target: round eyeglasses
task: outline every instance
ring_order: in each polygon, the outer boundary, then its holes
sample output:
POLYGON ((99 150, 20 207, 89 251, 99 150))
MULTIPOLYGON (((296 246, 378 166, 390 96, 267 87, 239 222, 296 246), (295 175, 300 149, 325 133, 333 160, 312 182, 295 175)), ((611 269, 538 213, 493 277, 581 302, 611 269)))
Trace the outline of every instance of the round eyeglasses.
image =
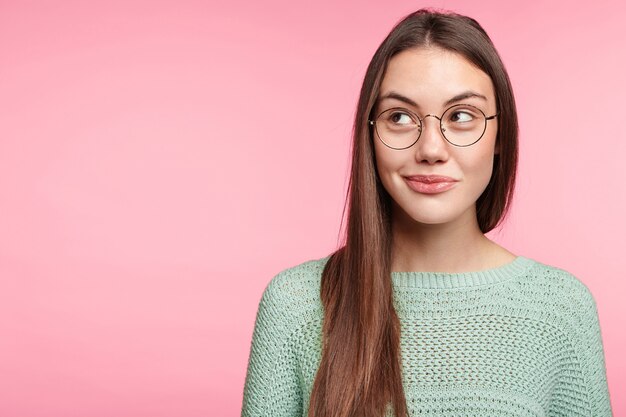
POLYGON ((427 114, 421 119, 414 113, 407 109, 398 107, 388 109, 379 114, 375 121, 368 120, 369 124, 375 127, 376 133, 381 142, 390 148, 400 150, 409 148, 417 142, 423 129, 423 120, 430 116, 439 120, 441 132, 446 141, 457 147, 466 147, 474 144, 482 138, 486 130, 487 122, 497 117, 499 112, 491 116, 487 117, 482 110, 472 105, 466 104, 456 104, 445 110, 441 117, 431 114, 427 114))

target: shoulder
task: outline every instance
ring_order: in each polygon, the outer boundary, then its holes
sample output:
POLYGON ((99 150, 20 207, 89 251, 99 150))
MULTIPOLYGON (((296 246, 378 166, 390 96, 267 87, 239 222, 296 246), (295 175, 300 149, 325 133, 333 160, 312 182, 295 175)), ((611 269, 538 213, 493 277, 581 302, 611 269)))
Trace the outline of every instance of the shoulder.
POLYGON ((594 298, 589 288, 581 279, 570 272, 564 269, 537 261, 532 260, 532 266, 528 271, 528 277, 533 283, 541 288, 549 296, 564 300, 586 303, 595 303, 594 298))
POLYGON ((578 277, 564 269, 533 260, 532 264, 520 283, 522 292, 528 291, 532 302, 555 315, 559 316, 563 323, 575 327, 577 322, 597 319, 596 301, 588 286, 578 277))
POLYGON ((268 283, 262 295, 259 310, 271 310, 284 319, 290 317, 306 315, 321 311, 320 292, 321 276, 328 257, 313 259, 285 269, 276 274, 268 283))
POLYGON ((301 301, 301 296, 305 293, 313 292, 318 293, 321 280, 321 276, 328 257, 310 260, 285 269, 276 274, 269 282, 264 292, 264 297, 269 297, 286 301, 295 299, 301 301))

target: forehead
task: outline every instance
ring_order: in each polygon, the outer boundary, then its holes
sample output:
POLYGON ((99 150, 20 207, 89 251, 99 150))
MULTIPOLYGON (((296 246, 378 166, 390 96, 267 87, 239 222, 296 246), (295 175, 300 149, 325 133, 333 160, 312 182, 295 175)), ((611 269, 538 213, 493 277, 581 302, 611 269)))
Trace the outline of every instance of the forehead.
POLYGON ((457 53, 437 48, 427 48, 421 47, 403 51, 391 58, 386 69, 381 86, 379 96, 383 96, 391 92, 399 93, 412 99, 421 106, 439 106, 450 98, 462 93, 470 91, 486 96, 488 102, 495 103, 495 94, 491 78, 484 72, 461 55, 457 53))

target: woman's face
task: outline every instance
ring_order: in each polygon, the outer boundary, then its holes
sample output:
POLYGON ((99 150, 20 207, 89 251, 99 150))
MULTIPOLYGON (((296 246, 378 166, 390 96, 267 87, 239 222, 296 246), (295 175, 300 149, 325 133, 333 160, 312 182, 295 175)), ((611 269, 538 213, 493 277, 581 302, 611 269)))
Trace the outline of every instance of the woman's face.
MULTIPOLYGON (((398 150, 387 147, 374 131, 374 141, 377 170, 383 185, 393 199, 394 219, 398 220, 397 216, 423 224, 476 224, 475 203, 488 184, 492 174, 497 132, 497 118, 488 121, 482 138, 471 146, 457 147, 446 141, 440 129, 439 120, 426 114, 441 117, 445 110, 456 104, 468 104, 481 110, 488 117, 497 113, 493 84, 489 76, 458 54, 437 48, 417 48, 404 51, 391 58, 381 85, 379 97, 373 114, 378 115, 389 108, 405 108, 422 119, 422 131, 418 141, 408 149, 398 150)), ((397 112, 392 121, 402 124, 409 119, 397 112)), ((455 121, 463 122, 469 115, 461 113, 453 117, 455 121)))

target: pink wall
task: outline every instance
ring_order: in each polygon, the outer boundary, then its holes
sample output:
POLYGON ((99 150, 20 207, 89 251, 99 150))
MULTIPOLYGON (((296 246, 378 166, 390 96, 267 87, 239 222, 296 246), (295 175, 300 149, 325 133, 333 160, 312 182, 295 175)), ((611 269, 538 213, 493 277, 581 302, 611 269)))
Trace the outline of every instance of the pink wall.
MULTIPOLYGON (((319 1, 296 5, 291 1, 248 2, 156 1, 1 1, 0 9, 0 415, 25 417, 62 416, 238 416, 254 319, 261 292, 275 273, 298 262, 327 255, 336 245, 346 181, 349 134, 357 93, 367 62, 384 35, 399 18, 419 6, 416 2, 319 1)), ((477 18, 489 32, 509 68, 518 99, 521 122, 521 166, 515 207, 506 228, 492 236, 517 253, 570 270, 590 287, 598 303, 615 415, 626 414, 626 363, 624 254, 626 199, 624 111, 626 60, 626 8, 622 1, 598 0, 590 7, 575 7, 565 1, 504 2, 492 0, 437 0, 429 5, 448 7, 477 18)))

